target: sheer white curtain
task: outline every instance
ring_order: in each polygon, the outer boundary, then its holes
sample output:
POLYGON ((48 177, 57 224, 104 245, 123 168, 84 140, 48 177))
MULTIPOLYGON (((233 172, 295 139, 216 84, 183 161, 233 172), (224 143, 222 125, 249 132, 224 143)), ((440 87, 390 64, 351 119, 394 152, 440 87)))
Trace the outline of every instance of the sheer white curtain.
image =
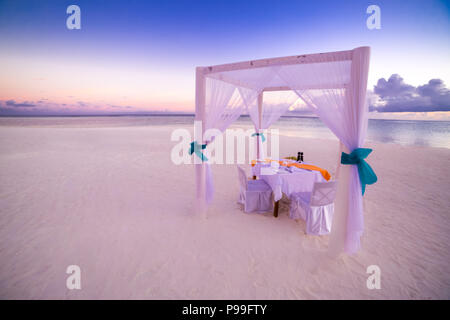
POLYGON ((223 81, 208 77, 206 77, 205 91, 205 130, 216 128, 222 132, 242 114, 245 110, 245 106, 239 94, 238 88, 234 85, 223 81))
POLYGON ((268 91, 264 92, 264 90, 273 86, 279 86, 283 81, 275 71, 280 67, 278 66, 253 69, 247 69, 229 72, 225 76, 242 79, 239 83, 244 85, 239 90, 244 101, 249 115, 255 128, 255 137, 257 140, 258 159, 264 157, 262 144, 265 138, 261 135, 262 131, 268 128, 281 117, 298 98, 292 91, 268 91), (271 96, 271 99, 267 99, 267 96, 271 96))
MULTIPOLYGON (((283 66, 276 71, 291 89, 295 91, 300 98, 304 100, 310 109, 317 114, 346 147, 350 151, 363 146, 367 128, 367 118, 368 110, 365 97, 366 93, 370 51, 367 46, 353 50, 351 60, 338 60, 319 63, 291 66, 283 66)), ((348 194, 348 210, 346 224, 345 251, 349 253, 355 253, 360 247, 360 237, 363 231, 363 213, 361 188, 357 166, 351 166, 348 194)))
MULTIPOLYGON (((288 111, 289 107, 293 105, 299 98, 292 90, 287 91, 264 91, 260 93, 260 100, 256 99, 258 102, 262 103, 261 111, 261 115, 259 115, 260 110, 259 103, 254 103, 248 110, 249 115, 255 127, 255 131, 259 134, 270 127, 274 123, 284 114, 288 111), (259 121, 261 116, 261 122, 259 121)), ((262 135, 257 135, 258 143, 257 150, 259 151, 258 158, 262 159, 265 158, 265 153, 267 148, 264 148, 264 139, 262 135)))
MULTIPOLYGON (((237 87, 234 85, 215 78, 207 77, 205 79, 205 131, 209 129, 216 129, 223 133, 246 109, 246 106, 237 87)), ((214 194, 214 188, 212 174, 210 164, 206 161, 205 182, 205 193, 206 201, 208 204, 212 202, 214 194)), ((213 141, 206 141, 207 143, 211 143, 213 141)))
MULTIPOLYGON (((257 90, 245 88, 240 88, 240 92, 243 99, 246 105, 246 109, 254 125, 255 129, 255 133, 249 139, 255 138, 257 143, 253 146, 256 146, 256 152, 253 154, 256 154, 258 159, 262 158, 262 136, 260 136, 261 129, 259 128, 258 113, 259 97, 262 93, 262 88, 257 89, 257 90)), ((252 143, 248 144, 252 147, 252 143)))
MULTIPOLYGON (((368 108, 366 96, 370 56, 370 49, 367 47, 363 48, 358 48, 353 51, 351 74, 351 80, 348 88, 346 92, 346 99, 347 107, 343 113, 348 126, 344 129, 347 143, 345 143, 350 152, 355 149, 363 147, 367 131, 368 119, 368 108)), ((357 166, 353 165, 349 167, 351 171, 350 176, 349 209, 347 219, 347 234, 345 246, 347 252, 352 253, 357 252, 360 248, 360 238, 363 233, 364 226, 363 211, 363 205, 360 180, 357 166)))
POLYGON ((288 111, 289 107, 293 105, 299 98, 293 91, 289 90, 290 91, 268 91, 262 92, 263 96, 262 107, 261 121, 261 125, 259 125, 259 115, 258 104, 252 104, 248 111, 252 121, 257 129, 263 130, 267 129, 275 122, 284 114, 288 111))

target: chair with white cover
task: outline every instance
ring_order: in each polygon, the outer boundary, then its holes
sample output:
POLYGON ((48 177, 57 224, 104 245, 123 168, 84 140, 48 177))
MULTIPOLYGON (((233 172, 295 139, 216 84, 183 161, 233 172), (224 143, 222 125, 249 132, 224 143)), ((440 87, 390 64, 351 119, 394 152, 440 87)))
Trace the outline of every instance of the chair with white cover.
POLYGON ((245 171, 241 166, 237 166, 238 168, 238 174, 240 186, 239 204, 243 204, 245 212, 256 212, 261 213, 271 211, 273 210, 272 190, 266 182, 262 180, 249 180, 245 171))
POLYGON ((295 193, 291 195, 290 218, 295 219, 301 218, 306 221, 306 230, 307 234, 318 235, 322 235, 330 233, 331 229, 334 210, 334 203, 337 187, 337 181, 330 181, 328 182, 315 182, 312 193, 295 193))

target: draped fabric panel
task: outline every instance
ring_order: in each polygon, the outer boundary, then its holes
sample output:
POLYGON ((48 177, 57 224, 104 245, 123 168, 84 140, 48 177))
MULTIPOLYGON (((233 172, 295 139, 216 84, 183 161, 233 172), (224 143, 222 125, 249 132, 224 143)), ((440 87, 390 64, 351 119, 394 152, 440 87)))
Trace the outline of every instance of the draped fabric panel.
POLYGON ((205 122, 205 130, 216 128, 222 132, 238 119, 241 114, 246 110, 245 105, 236 86, 223 81, 212 78, 206 77, 206 84, 205 111, 206 115, 205 122))
MULTIPOLYGON (((252 86, 238 88, 245 103, 247 111, 254 126, 256 133, 260 133, 267 129, 283 115, 288 109, 299 98, 291 90, 287 91, 278 91, 264 92, 264 89, 271 83, 276 83, 280 84, 281 80, 276 71, 279 66, 262 68, 256 71, 258 77, 249 77, 249 74, 254 74, 256 70, 240 70, 238 75, 246 79, 251 79, 252 86), (259 101, 258 96, 263 94, 261 113, 260 115, 259 101), (269 95, 272 99, 267 99, 269 95)), ((257 148, 260 152, 258 155, 259 158, 264 158, 262 143, 262 135, 256 136, 257 141, 257 148)))
MULTIPOLYGON (((214 78, 206 77, 205 82, 205 131, 209 129, 216 129, 223 133, 246 109, 246 106, 237 87, 234 85, 214 78)), ((210 165, 207 161, 205 164, 205 191, 206 203, 211 203, 214 195, 214 185, 210 165)), ((211 143, 213 141, 206 141, 207 143, 211 143)))
MULTIPOLYGON (((306 75, 298 73, 295 68, 283 68, 278 70, 279 74, 286 82, 309 107, 330 129, 350 151, 363 145, 367 129, 367 123, 368 109, 366 103, 366 90, 370 52, 368 48, 358 48, 353 51, 352 62, 342 61, 327 64, 327 72, 311 72, 306 75), (331 84, 332 82, 342 84, 343 88, 306 88, 299 85, 305 76, 315 83, 323 83, 331 84)), ((357 167, 352 165, 351 169, 349 192, 348 191, 349 202, 345 247, 346 253, 354 253, 360 249, 360 239, 363 229, 363 213, 361 189, 357 167)), ((322 64, 317 70, 322 70, 322 64)))
MULTIPOLYGON (((261 115, 257 104, 248 109, 249 115, 255 127, 255 132, 263 132, 278 120, 281 116, 287 112, 289 108, 300 98, 291 90, 287 91, 268 91, 262 92, 262 102, 261 115), (258 121, 261 116, 261 122, 258 121)), ((262 159, 266 158, 267 144, 263 144, 263 139, 261 135, 257 136, 258 142, 257 150, 259 150, 258 158, 262 159)))
MULTIPOLYGON (((346 97, 347 107, 344 112, 344 117, 348 126, 346 132, 347 136, 348 149, 353 150, 357 148, 363 147, 367 133, 368 117, 368 106, 366 96, 370 56, 370 48, 359 48, 354 50, 351 71, 351 81, 346 93, 346 97)), ((363 204, 361 190, 361 186, 357 166, 351 166, 349 198, 349 209, 347 219, 347 234, 345 248, 346 252, 351 253, 357 252, 360 248, 360 238, 363 232, 364 227, 363 212, 363 204)))
MULTIPOLYGON (((262 132, 263 126, 260 126, 259 115, 259 96, 263 94, 263 90, 267 83, 272 81, 272 80, 276 75, 271 68, 264 68, 256 71, 251 79, 252 79, 252 85, 250 86, 243 87, 239 89, 246 106, 246 109, 254 125, 255 129, 255 133, 258 134, 262 132)), ((255 153, 259 159, 264 157, 263 150, 263 145, 262 136, 258 135, 254 136, 254 138, 257 139, 256 147, 256 151, 255 153)), ((246 70, 239 70, 239 76, 244 78, 248 77, 249 72, 246 70)))
POLYGON ((283 91, 263 92, 263 99, 261 119, 261 126, 259 126, 259 112, 257 104, 252 105, 248 112, 251 119, 256 129, 263 130, 267 129, 275 122, 284 114, 288 111, 289 107, 293 105, 299 98, 292 90, 287 91, 283 91))

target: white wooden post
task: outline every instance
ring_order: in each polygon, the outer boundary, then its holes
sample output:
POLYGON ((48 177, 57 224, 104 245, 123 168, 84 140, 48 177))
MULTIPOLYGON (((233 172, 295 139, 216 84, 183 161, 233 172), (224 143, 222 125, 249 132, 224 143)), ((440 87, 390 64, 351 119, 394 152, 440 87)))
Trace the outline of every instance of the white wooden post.
MULTIPOLYGON (((202 129, 201 132, 194 132, 194 139, 199 145, 203 145, 203 136, 205 129, 205 116, 206 118, 205 109, 205 85, 206 83, 204 73, 204 68, 200 67, 196 67, 196 95, 195 102, 196 106, 195 117, 195 121, 201 121, 202 125, 202 129)), ((196 204, 195 209, 197 212, 204 213, 206 212, 205 172, 205 165, 200 158, 193 154, 195 170, 196 192, 196 204)))
MULTIPOLYGON (((330 253, 336 255, 345 251, 347 246, 347 221, 349 216, 350 200, 350 194, 351 172, 356 169, 351 165, 342 165, 340 162, 342 152, 349 153, 353 150, 348 150, 341 142, 340 147, 340 151, 338 159, 339 163, 337 180, 339 180, 335 203, 335 209, 329 247, 330 253)), ((361 114, 367 106, 365 102, 368 74, 370 51, 370 47, 360 47, 353 50, 352 59, 350 84, 346 91, 346 108, 353 108, 347 111, 351 114, 354 120, 354 125, 357 129, 353 131, 356 139, 359 134, 359 130, 363 130, 359 121, 368 121, 368 119, 361 119, 361 114)), ((351 201, 357 201, 355 198, 351 201)))
POLYGON ((351 166, 347 165, 342 165, 340 161, 342 152, 349 153, 349 150, 340 141, 340 145, 338 159, 338 165, 336 173, 336 180, 338 180, 338 186, 335 200, 333 220, 329 244, 329 253, 335 257, 344 252, 345 248, 348 209, 349 201, 349 196, 350 172, 351 166))
MULTIPOLYGON (((261 92, 258 96, 258 122, 259 124, 257 132, 260 133, 260 129, 262 126, 262 118, 263 96, 263 92, 261 92)), ((260 160, 261 158, 261 150, 262 146, 260 144, 260 140, 261 136, 258 135, 256 138, 257 138, 257 159, 260 160)))

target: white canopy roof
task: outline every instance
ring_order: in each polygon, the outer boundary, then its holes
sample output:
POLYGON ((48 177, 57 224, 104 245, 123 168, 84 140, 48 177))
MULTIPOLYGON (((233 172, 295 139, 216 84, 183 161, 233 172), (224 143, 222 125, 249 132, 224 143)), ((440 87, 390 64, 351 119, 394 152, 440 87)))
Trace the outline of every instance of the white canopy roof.
POLYGON ((279 58, 265 59, 204 67, 204 72, 205 76, 247 88, 251 89, 268 91, 294 89, 341 88, 349 84, 352 58, 352 50, 336 52, 305 55, 301 55, 279 58), (279 75, 289 71, 304 75, 293 82, 289 83, 289 88, 287 81, 279 75), (338 68, 340 72, 335 74, 329 72, 338 68))

